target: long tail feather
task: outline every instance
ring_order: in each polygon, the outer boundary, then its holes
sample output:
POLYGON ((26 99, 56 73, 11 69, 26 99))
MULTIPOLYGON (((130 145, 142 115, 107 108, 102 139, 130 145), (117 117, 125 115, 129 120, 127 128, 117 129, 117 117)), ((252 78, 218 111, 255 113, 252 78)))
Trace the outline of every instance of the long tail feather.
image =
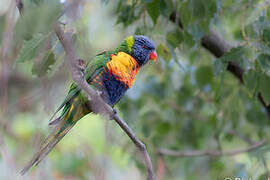
POLYGON ((59 117, 55 119, 54 120, 49 122, 49 125, 55 125, 59 123, 60 121, 61 123, 61 117, 59 117))
POLYGON ((40 149, 34 156, 29 163, 27 163, 25 167, 20 172, 23 176, 32 166, 36 165, 35 166, 39 164, 39 162, 45 158, 54 147, 69 131, 75 124, 76 123, 73 123, 68 126, 64 127, 63 128, 61 124, 60 123, 46 139, 43 143, 40 149))
POLYGON ((38 165, 40 161, 44 159, 54 147, 69 131, 76 123, 79 119, 80 119, 86 114, 90 112, 85 109, 84 106, 80 105, 81 102, 80 102, 78 98, 74 98, 70 104, 67 104, 64 109, 62 115, 54 121, 51 122, 50 125, 55 125, 55 127, 48 137, 45 140, 41 146, 39 150, 33 157, 30 162, 26 164, 26 166, 22 169, 20 173, 23 175, 33 166, 34 166, 38 165))

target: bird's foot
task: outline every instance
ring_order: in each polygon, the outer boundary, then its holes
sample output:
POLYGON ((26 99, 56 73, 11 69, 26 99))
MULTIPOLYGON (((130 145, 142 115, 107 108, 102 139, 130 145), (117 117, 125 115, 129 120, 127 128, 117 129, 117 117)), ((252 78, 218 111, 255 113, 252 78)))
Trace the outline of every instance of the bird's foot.
POLYGON ((85 71, 86 65, 84 60, 82 59, 77 59, 75 65, 71 67, 73 68, 72 73, 72 78, 76 81, 84 81, 85 77, 85 71), (75 71, 74 69, 75 67, 75 71))
POLYGON ((110 117, 110 120, 113 120, 116 114, 118 114, 118 110, 114 108, 112 108, 112 113, 110 117))
POLYGON ((78 78, 84 79, 85 75, 85 71, 86 65, 85 61, 82 59, 78 59, 77 58, 76 63, 75 65, 77 70, 72 72, 76 73, 72 75, 76 76, 74 77, 80 77, 78 78))
POLYGON ((85 74, 86 63, 85 62, 83 59, 78 59, 77 62, 77 66, 80 71, 84 74, 85 74))
POLYGON ((102 91, 96 90, 96 92, 98 95, 99 96, 103 95, 102 94, 102 91))

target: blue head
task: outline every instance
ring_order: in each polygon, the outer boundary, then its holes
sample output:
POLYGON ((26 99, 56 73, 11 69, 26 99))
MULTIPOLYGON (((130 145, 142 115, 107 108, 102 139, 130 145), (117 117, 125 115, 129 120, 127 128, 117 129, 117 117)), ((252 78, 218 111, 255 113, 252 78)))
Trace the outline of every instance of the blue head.
POLYGON ((155 46, 152 40, 145 36, 141 35, 135 35, 127 38, 126 41, 130 50, 130 55, 134 58, 135 58, 139 65, 141 66, 147 63, 149 59, 155 61, 157 57, 157 55, 155 51, 155 46))

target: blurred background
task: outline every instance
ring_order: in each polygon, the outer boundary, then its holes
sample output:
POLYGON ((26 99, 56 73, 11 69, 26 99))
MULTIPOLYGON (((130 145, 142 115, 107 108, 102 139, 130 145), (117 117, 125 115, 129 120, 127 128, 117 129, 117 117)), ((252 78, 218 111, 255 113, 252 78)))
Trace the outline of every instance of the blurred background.
POLYGON ((223 179, 227 177, 234 177, 258 179, 267 179, 269 172, 270 104, 270 12, 268 0, 117 0, 63 0, 59 1, 41 0, 24 0, 21 14, 16 6, 18 1, 0 0, 0 179, 92 179, 103 180, 146 179, 143 160, 133 143, 114 121, 109 121, 98 115, 86 115, 54 149, 45 160, 23 177, 18 174, 22 167, 29 161, 41 142, 50 132, 48 120, 64 99, 71 83, 70 67, 64 59, 65 54, 53 31, 53 25, 59 18, 65 30, 74 32, 74 44, 80 57, 88 61, 99 52, 115 48, 125 37, 135 34, 143 34, 152 38, 157 47, 158 59, 156 63, 148 63, 139 73, 133 86, 116 107, 121 115, 142 141, 146 144, 152 160, 158 180, 194 179, 223 179), (64 9, 66 14, 60 16, 64 9))

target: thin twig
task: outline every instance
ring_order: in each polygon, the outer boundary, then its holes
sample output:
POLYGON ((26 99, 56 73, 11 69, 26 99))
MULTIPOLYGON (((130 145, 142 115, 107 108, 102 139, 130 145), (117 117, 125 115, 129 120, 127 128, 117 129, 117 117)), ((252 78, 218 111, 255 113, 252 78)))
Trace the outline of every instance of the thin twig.
POLYGON ((252 145, 254 142, 252 139, 245 135, 243 135, 240 133, 236 131, 232 130, 231 129, 228 133, 228 134, 233 135, 246 142, 250 145, 252 145))
POLYGON ((80 60, 73 46, 72 39, 72 35, 71 33, 63 32, 63 31, 58 23, 55 28, 55 31, 66 53, 67 58, 71 66, 72 72, 72 78, 75 82, 81 89, 85 91, 88 97, 91 108, 94 113, 97 113, 109 116, 110 117, 116 121, 117 123, 124 131, 127 134, 143 155, 148 175, 148 180, 154 180, 155 178, 153 168, 150 157, 146 149, 146 146, 137 138, 135 134, 132 130, 126 123, 123 119, 120 118, 118 114, 114 111, 112 107, 105 103, 101 97, 100 94, 90 87, 90 86, 86 81, 84 77, 84 74, 80 65, 80 60))
POLYGON ((161 155, 171 156, 182 157, 189 157, 208 156, 214 157, 221 156, 232 156, 236 155, 253 151, 260 147, 261 147, 267 143, 265 142, 267 141, 263 140, 253 144, 246 148, 241 148, 237 149, 220 151, 218 150, 201 150, 203 151, 198 150, 182 151, 178 151, 167 149, 161 149, 157 152, 161 155))

